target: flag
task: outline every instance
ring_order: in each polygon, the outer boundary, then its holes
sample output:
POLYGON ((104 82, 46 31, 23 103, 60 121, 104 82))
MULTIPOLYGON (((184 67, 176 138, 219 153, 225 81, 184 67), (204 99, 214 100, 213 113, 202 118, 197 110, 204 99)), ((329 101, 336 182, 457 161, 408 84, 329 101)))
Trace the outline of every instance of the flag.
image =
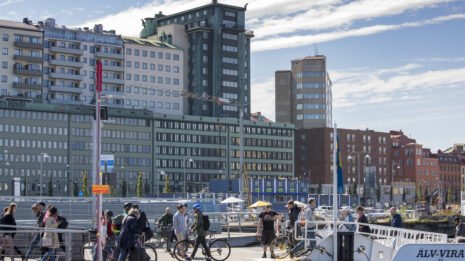
POLYGON ((100 93, 101 91, 102 93, 102 64, 100 60, 97 60, 96 63, 96 92, 100 93))
POLYGON ((336 152, 336 156, 337 174, 337 190, 338 194, 343 194, 344 192, 344 181, 343 177, 342 164, 340 150, 339 142, 339 138, 337 135, 337 140, 336 147, 337 151, 336 152))

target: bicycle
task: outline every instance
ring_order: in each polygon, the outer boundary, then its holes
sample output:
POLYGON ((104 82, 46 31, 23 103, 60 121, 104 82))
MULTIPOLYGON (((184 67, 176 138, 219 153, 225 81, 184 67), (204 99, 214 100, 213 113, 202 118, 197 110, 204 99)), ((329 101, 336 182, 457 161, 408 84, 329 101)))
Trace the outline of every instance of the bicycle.
POLYGON ((154 230, 154 236, 151 238, 151 242, 156 248, 167 249, 166 244, 168 244, 172 245, 172 242, 170 242, 171 234, 173 230, 173 228, 170 224, 170 226, 160 228, 156 228, 155 232, 154 230))
MULTIPOLYGON (((283 235, 276 237, 271 243, 274 247, 274 253, 278 259, 283 259, 289 256, 292 258, 296 258, 304 256, 310 254, 314 248, 311 247, 307 248, 305 246, 305 242, 303 241, 298 242, 294 239, 293 234, 293 228, 287 228, 283 234, 283 235)), ((315 234, 315 238, 323 239, 319 234, 315 234)))
MULTIPOLYGON (((96 237, 91 237, 90 242, 84 243, 81 249, 81 254, 82 260, 87 261, 94 261, 94 253, 97 241, 96 242, 96 237)), ((118 259, 117 253, 119 253, 118 248, 116 241, 107 241, 107 243, 114 243, 110 246, 106 246, 102 249, 103 253, 104 258, 105 257, 104 261, 114 261, 118 259)), ((152 243, 145 243, 144 239, 145 239, 143 235, 135 239, 142 243, 141 244, 144 249, 146 257, 148 258, 147 261, 157 261, 157 253, 155 248, 152 243)), ((90 231, 90 233, 96 235, 96 231, 90 231)))
MULTIPOLYGON (((229 244, 226 240, 222 239, 216 239, 214 236, 214 231, 209 231, 209 238, 207 242, 207 246, 210 251, 210 258, 216 261, 222 261, 227 260, 231 253, 231 248, 229 244)), ((181 261, 185 260, 186 256, 190 256, 194 247, 196 238, 193 233, 189 233, 188 238, 184 240, 178 241, 175 246, 173 252, 174 256, 177 260, 181 261), (182 252, 184 252, 185 256, 181 255, 182 252)), ((205 257, 206 253, 205 249, 202 249, 202 253, 205 257)))

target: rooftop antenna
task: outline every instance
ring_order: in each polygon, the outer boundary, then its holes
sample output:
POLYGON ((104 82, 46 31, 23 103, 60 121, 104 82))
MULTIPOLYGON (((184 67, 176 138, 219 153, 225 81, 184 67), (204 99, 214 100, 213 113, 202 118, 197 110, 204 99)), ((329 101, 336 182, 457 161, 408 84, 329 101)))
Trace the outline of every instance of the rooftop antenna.
POLYGON ((314 48, 314 52, 315 56, 319 55, 319 52, 318 47, 315 43, 314 48))

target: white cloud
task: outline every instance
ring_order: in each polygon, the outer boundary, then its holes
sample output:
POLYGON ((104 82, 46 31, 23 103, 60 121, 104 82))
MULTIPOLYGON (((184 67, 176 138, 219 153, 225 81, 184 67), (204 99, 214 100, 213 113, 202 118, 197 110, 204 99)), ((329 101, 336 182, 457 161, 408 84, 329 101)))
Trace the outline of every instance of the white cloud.
POLYGON ((433 90, 442 90, 448 88, 454 88, 465 85, 465 67, 456 68, 441 70, 430 70, 418 72, 411 71, 420 67, 411 64, 392 68, 379 69, 354 72, 341 72, 337 71, 331 72, 333 83, 333 107, 347 107, 381 103, 392 101, 409 101, 422 99, 424 93, 433 90))
POLYGON ((251 108, 252 112, 262 112, 263 115, 273 120, 275 119, 275 96, 274 87, 275 83, 274 81, 274 77, 261 81, 253 80, 251 84, 252 88, 251 89, 251 108))
POLYGON ((284 36, 262 40, 254 41, 252 45, 252 50, 256 52, 274 50, 278 49, 289 48, 319 43, 337 40, 350 37, 363 36, 405 28, 409 28, 441 23, 447 21, 461 19, 465 19, 465 14, 456 14, 437 17, 431 19, 413 22, 408 22, 400 24, 388 25, 376 25, 353 29, 336 31, 311 35, 306 35, 284 36))
POLYGON ((21 2, 24 0, 6 0, 0 3, 0 7, 7 6, 7 5, 16 4, 21 2))

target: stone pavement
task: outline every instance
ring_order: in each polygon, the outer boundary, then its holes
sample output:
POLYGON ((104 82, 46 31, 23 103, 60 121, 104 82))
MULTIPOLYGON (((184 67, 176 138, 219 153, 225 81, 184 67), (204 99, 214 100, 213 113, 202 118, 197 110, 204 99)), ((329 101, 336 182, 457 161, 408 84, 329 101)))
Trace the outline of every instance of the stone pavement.
MULTIPOLYGON (((262 254, 262 247, 241 247, 239 248, 232 248, 230 257, 227 259, 230 261, 274 261, 278 259, 265 258, 261 258, 262 254)), ((177 260, 172 258, 169 254, 164 252, 165 251, 157 248, 158 260, 162 261, 177 260)), ((205 260, 204 255, 203 257, 200 250, 199 250, 194 260, 205 260)), ((290 259, 279 259, 282 260, 292 260, 290 259)), ((268 254, 269 257, 269 253, 268 254)))

